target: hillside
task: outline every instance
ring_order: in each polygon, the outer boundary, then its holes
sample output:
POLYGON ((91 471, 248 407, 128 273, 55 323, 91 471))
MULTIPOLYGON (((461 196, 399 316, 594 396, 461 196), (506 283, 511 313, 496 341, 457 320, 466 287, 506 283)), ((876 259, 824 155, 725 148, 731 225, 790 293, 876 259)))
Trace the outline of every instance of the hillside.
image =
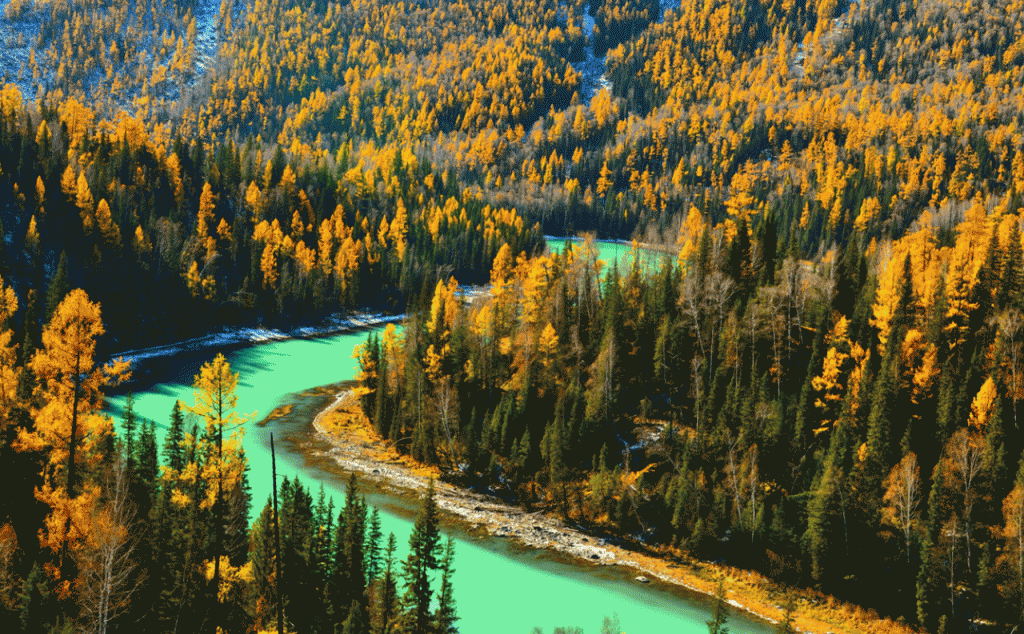
MULTIPOLYGON (((1024 4, 1020 1, 900 1, 684 0, 669 7, 650 0, 421 2, 253 0, 249 2, 8 0, 3 10, 0 106, 0 270, 5 290, 3 364, 12 370, 1 429, 9 441, 36 424, 46 397, 34 361, 72 288, 103 307, 98 356, 198 336, 226 326, 297 327, 361 308, 411 314, 403 334, 370 341, 364 351, 364 409, 381 434, 458 478, 643 542, 757 569, 777 580, 814 587, 933 631, 989 626, 1009 630, 1024 616, 1019 406, 1024 279, 1020 211, 1024 202, 1024 4), (543 236, 583 232, 653 244, 679 253, 655 273, 604 268, 587 249, 546 256, 543 236), (453 282, 491 285, 491 295, 464 306, 453 282)), ((13 518, 22 548, 46 514, 13 518)), ((1 455, 31 471, 42 454, 17 452, 8 442, 1 455)), ((19 484, 27 500, 38 479, 19 484)), ((27 576, 32 556, 16 566, 27 576)))

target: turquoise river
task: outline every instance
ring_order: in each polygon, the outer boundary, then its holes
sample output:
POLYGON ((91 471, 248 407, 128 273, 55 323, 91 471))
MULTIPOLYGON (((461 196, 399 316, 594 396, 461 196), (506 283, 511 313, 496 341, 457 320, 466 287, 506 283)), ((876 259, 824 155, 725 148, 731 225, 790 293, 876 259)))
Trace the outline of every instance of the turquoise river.
MULTIPOLYGON (((589 565, 549 551, 524 548, 501 538, 490 538, 453 522, 444 524, 445 532, 456 539, 456 573, 454 578, 460 631, 471 634, 528 634, 537 625, 549 633, 555 626, 577 626, 589 633, 599 632, 603 618, 617 614, 623 631, 633 634, 677 633, 696 634, 704 633, 712 604, 709 598, 658 582, 645 585, 634 581, 635 571, 626 568, 589 565)), ((175 399, 191 405, 194 401, 191 385, 200 366, 222 351, 239 374, 237 411, 256 415, 246 427, 245 446, 251 469, 254 514, 258 513, 270 494, 271 466, 268 435, 274 430, 278 448, 278 473, 297 478, 315 490, 322 483, 337 504, 342 501, 345 475, 332 468, 333 462, 320 455, 325 445, 310 428, 315 407, 294 410, 289 422, 274 422, 262 427, 255 424, 281 404, 303 401, 298 394, 315 387, 352 379, 358 369, 351 355, 354 346, 364 341, 369 331, 363 330, 316 338, 295 339, 186 352, 142 362, 134 387, 136 414, 156 422, 159 434, 165 430, 175 399)), ((411 529, 415 503, 398 496, 376 491, 368 493, 368 501, 381 509, 384 532, 394 532, 400 544, 405 544, 411 529)), ((729 624, 733 634, 764 634, 772 630, 767 623, 733 612, 729 624)), ((123 411, 124 395, 108 398, 107 409, 117 420, 123 411)))

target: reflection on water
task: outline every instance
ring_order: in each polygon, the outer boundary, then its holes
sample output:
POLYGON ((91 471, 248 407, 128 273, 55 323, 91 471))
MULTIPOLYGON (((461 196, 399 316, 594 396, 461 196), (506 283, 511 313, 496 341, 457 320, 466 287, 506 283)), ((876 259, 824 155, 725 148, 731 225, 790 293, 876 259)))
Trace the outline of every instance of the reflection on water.
MULTIPOLYGON (((600 567, 574 561, 560 554, 523 548, 501 538, 489 538, 456 521, 445 524, 445 532, 457 540, 454 580, 460 631, 473 634, 528 634, 533 627, 579 626, 588 632, 597 632, 603 617, 617 612, 624 630, 631 634, 671 632, 704 633, 712 600, 661 584, 641 585, 631 581, 636 572, 616 567, 600 567)), ((339 505, 347 476, 325 454, 329 448, 311 429, 312 416, 332 399, 331 392, 314 393, 313 387, 353 379, 357 364, 351 357, 353 346, 366 340, 366 331, 313 339, 280 341, 253 346, 236 346, 222 350, 240 377, 237 393, 239 412, 257 414, 246 427, 245 449, 249 460, 255 517, 270 494, 269 432, 282 440, 278 457, 278 472, 292 478, 298 477, 315 491, 322 484, 339 505), (278 406, 291 403, 292 411, 262 427, 255 424, 278 406)), ((136 414, 156 421, 159 435, 163 435, 175 398, 193 404, 191 383, 200 366, 216 356, 213 350, 148 361, 133 385, 136 414)), ((383 532, 394 532, 403 547, 411 530, 417 501, 366 485, 368 501, 381 509, 383 532)), ((767 624, 734 613, 729 624, 734 634, 763 634, 771 630, 767 624)), ((108 400, 108 412, 119 419, 125 403, 123 394, 108 400)))

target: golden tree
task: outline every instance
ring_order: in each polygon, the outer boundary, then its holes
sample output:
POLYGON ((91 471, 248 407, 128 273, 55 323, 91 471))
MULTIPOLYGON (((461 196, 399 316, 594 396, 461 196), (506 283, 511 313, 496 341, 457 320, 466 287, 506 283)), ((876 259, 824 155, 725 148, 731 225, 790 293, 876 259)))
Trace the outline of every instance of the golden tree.
POLYGON ((209 488, 203 506, 213 509, 215 520, 215 533, 213 587, 220 588, 220 564, 222 544, 225 492, 229 492, 240 486, 246 463, 239 459, 242 436, 239 428, 254 416, 255 412, 245 415, 236 412, 237 402, 236 390, 239 374, 233 371, 223 354, 218 354, 215 359, 203 365, 193 382, 194 405, 187 408, 205 421, 206 442, 213 444, 212 453, 203 464, 203 477, 207 482, 216 480, 217 486, 209 488), (224 429, 231 431, 228 442, 224 442, 224 429))
POLYGON ((79 465, 88 466, 100 460, 103 441, 113 432, 110 419, 98 413, 103 401, 102 387, 116 385, 129 376, 129 362, 117 359, 101 367, 96 367, 94 358, 97 338, 104 333, 99 304, 91 302, 84 290, 74 289, 61 301, 42 334, 42 346, 31 359, 30 366, 36 377, 35 397, 40 405, 32 410, 34 425, 31 429, 21 428, 14 448, 20 451, 41 451, 46 456, 43 487, 36 490, 36 497, 52 508, 40 537, 42 546, 57 550, 79 542, 87 529, 86 520, 98 496, 98 487, 89 487, 79 495, 79 465))

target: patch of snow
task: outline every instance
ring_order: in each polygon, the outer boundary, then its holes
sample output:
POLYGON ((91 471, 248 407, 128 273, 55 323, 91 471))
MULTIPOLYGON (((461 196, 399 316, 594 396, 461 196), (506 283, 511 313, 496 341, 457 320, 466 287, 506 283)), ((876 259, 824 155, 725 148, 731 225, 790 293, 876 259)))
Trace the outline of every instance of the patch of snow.
POLYGON ((295 338, 323 336, 349 330, 373 327, 402 320, 406 315, 384 315, 373 313, 357 313, 346 317, 335 315, 321 326, 313 327, 301 327, 285 331, 260 327, 247 327, 228 329, 224 331, 171 344, 127 351, 114 355, 132 363, 145 359, 173 356, 180 353, 247 343, 258 344, 295 338))
POLYGON ((198 0, 196 15, 196 36, 195 47, 196 53, 195 68, 197 76, 202 76, 207 68, 214 60, 220 43, 219 30, 220 14, 220 3, 216 0, 198 0))
POLYGON ((669 10, 679 9, 681 4, 679 0, 659 0, 659 6, 660 12, 658 22, 663 22, 665 18, 666 14, 669 10))
MULTIPOLYGON (((0 84, 11 83, 17 86, 26 102, 33 100, 36 95, 32 81, 32 72, 29 67, 30 47, 34 46, 42 24, 42 15, 35 13, 26 13, 14 22, 6 17, 6 8, 9 2, 0 2, 0 84), (21 79, 17 78, 20 70, 22 72, 21 79)), ((37 53, 37 62, 41 61, 40 57, 37 53)))
POLYGON ((606 56, 596 57, 594 52, 593 39, 594 26, 596 22, 589 3, 583 15, 584 29, 588 42, 586 49, 586 57, 583 61, 572 63, 573 69, 581 75, 581 85, 579 93, 580 103, 588 107, 593 96, 602 89, 611 90, 612 85, 607 76, 606 56))

